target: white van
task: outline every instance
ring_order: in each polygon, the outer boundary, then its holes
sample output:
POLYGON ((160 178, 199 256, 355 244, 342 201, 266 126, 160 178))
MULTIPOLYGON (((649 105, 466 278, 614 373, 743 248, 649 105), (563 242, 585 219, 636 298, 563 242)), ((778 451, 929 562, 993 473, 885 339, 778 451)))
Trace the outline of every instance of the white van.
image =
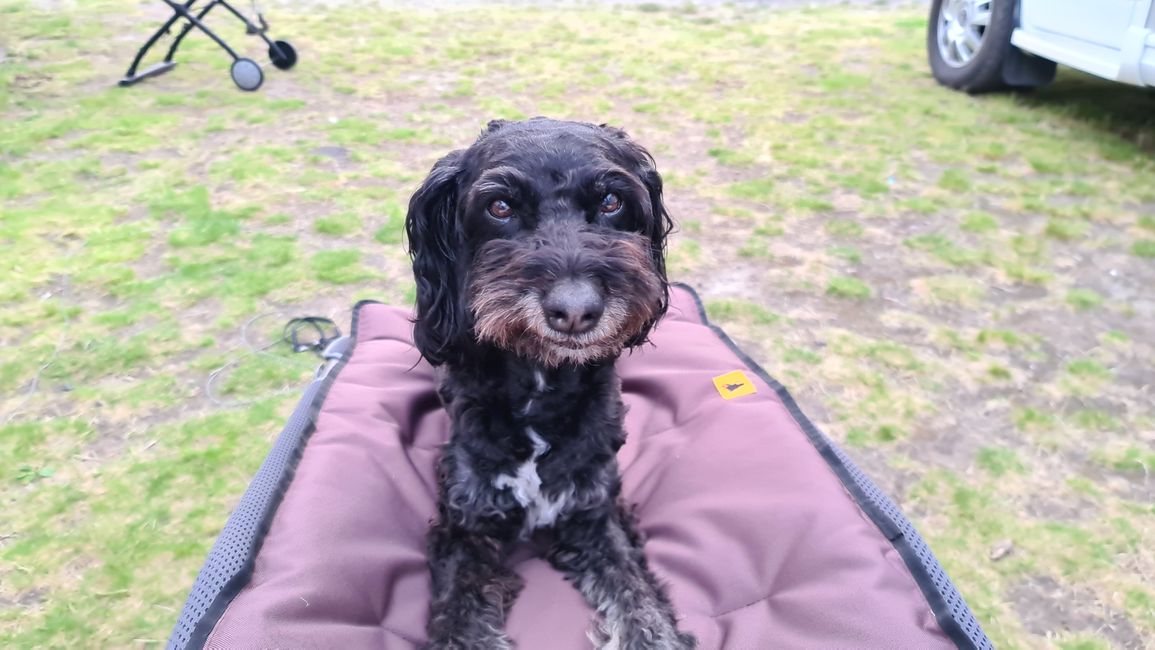
POLYGON ((927 42, 928 58, 935 78, 944 85, 969 92, 981 92, 1006 88, 1039 86, 1053 80, 1056 62, 1110 80, 1141 86, 1155 86, 1155 0, 932 0, 927 42))

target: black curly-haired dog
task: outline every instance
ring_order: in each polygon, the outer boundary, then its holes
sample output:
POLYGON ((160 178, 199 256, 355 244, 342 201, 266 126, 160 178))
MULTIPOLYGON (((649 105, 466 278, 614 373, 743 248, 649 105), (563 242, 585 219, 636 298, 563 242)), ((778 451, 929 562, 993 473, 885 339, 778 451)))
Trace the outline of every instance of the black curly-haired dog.
POLYGON ((672 223, 662 203, 662 183, 651 156, 618 128, 537 118, 522 122, 493 121, 470 148, 453 152, 440 160, 410 202, 406 225, 417 287, 416 344, 430 364, 444 366, 441 395, 452 421, 452 434, 439 463, 440 505, 428 539, 433 597, 427 629, 431 648, 501 649, 513 645, 503 631, 506 615, 521 587, 520 577, 503 563, 512 545, 540 530, 548 542, 547 559, 574 584, 600 618, 591 636, 602 649, 694 648, 694 637, 678 631, 673 609, 661 585, 647 568, 641 538, 629 507, 623 503, 616 453, 624 441, 624 409, 613 363, 623 350, 641 343, 668 305, 663 253, 672 223))

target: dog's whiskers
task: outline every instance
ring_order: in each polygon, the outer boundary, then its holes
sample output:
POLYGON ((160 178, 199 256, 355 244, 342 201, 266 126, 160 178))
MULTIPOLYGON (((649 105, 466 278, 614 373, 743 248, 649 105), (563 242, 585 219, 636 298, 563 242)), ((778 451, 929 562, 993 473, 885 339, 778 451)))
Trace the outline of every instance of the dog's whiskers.
POLYGON ((555 367, 565 362, 579 364, 614 356, 638 330, 629 327, 631 310, 626 301, 616 297, 608 297, 599 323, 590 331, 577 334, 560 334, 551 329, 544 316, 540 297, 531 291, 512 300, 501 292, 489 290, 473 301, 472 310, 475 315, 475 333, 479 341, 487 341, 500 348, 515 351, 530 359, 535 359, 547 366, 555 367))

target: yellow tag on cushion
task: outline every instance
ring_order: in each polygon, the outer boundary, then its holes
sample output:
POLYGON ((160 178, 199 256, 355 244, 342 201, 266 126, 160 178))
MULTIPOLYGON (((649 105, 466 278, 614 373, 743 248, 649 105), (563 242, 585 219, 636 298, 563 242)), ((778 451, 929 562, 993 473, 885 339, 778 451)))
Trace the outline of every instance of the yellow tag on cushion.
POLYGON ((717 390, 722 397, 727 400, 756 393, 756 387, 743 371, 737 370, 713 378, 713 382, 717 390))

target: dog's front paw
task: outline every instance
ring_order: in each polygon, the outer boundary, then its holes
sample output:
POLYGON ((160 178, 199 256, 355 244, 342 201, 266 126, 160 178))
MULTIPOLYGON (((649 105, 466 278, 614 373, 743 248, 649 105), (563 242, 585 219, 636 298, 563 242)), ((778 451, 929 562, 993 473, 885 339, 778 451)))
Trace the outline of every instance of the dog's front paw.
POLYGON ((690 634, 683 632, 678 632, 676 642, 670 646, 673 650, 693 650, 698 647, 697 638, 690 634))
POLYGON ((509 640, 504 638, 498 639, 491 638, 485 639, 474 639, 470 640, 458 639, 431 641, 424 646, 425 650, 510 650, 514 647, 509 640))
POLYGON ((514 646, 506 636, 465 637, 440 639, 431 640, 424 646, 425 650, 513 650, 514 646))
POLYGON ((698 645, 695 637, 689 633, 681 632, 671 625, 664 623, 646 625, 643 621, 623 621, 616 623, 604 622, 590 636, 599 650, 694 650, 698 645))
POLYGON ((435 626, 430 631, 430 639, 424 647, 428 650, 512 650, 515 646, 502 630, 493 628, 483 624, 469 625, 455 625, 451 623, 443 626, 435 626))

